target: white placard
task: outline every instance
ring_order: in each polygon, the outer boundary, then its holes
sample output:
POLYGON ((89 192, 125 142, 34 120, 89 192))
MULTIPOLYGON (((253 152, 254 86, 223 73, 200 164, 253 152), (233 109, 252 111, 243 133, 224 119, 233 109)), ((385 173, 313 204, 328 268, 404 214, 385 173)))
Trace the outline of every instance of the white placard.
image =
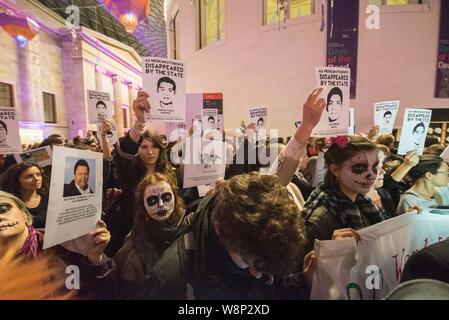
POLYGON ((403 122, 401 135, 398 150, 398 155, 405 155, 408 151, 415 150, 418 152, 418 155, 422 155, 423 153, 426 137, 431 119, 432 111, 425 109, 416 109, 406 108, 403 122))
POLYGON ((327 150, 328 149, 326 149, 319 152, 317 157, 315 173, 312 185, 314 187, 318 186, 318 184, 324 181, 327 170, 325 163, 324 155, 327 150))
POLYGON ((200 143, 193 143, 192 151, 193 155, 192 164, 184 164, 184 177, 183 181, 184 183, 183 187, 185 188, 203 185, 213 184, 218 178, 224 178, 226 166, 226 151, 227 149, 224 143, 220 141, 203 141, 200 143))
POLYGON ((48 207, 43 248, 45 249, 79 237, 93 231, 97 222, 101 219, 102 199, 103 167, 103 157, 101 153, 95 152, 54 146, 53 151, 53 157, 49 203, 48 207))
POLYGON ((21 153, 22 151, 19 129, 18 117, 15 109, 13 108, 2 107, 0 110, 0 154, 17 153, 21 153))
POLYGON ((153 57, 142 57, 143 77, 143 88, 150 96, 149 100, 151 105, 151 110, 145 116, 147 122, 152 120, 176 122, 185 122, 186 114, 185 72, 184 63, 175 60, 153 57))
POLYGON ((38 164, 41 168, 48 166, 52 164, 52 151, 50 146, 46 146, 39 148, 35 149, 22 153, 18 154, 14 154, 14 157, 17 163, 25 162, 28 163, 38 164))
POLYGON ((398 109, 399 111, 400 101, 387 101, 385 102, 379 102, 374 104, 374 125, 379 127, 379 134, 388 134, 393 131, 398 109))
POLYGON ((326 100, 326 107, 317 126, 313 129, 312 136, 320 137, 327 136, 346 135, 348 131, 349 125, 350 88, 350 68, 345 68, 321 67, 316 67, 316 77, 317 85, 323 88, 323 91, 320 96, 326 100))
POLYGON ((91 90, 87 90, 88 105, 89 121, 90 124, 96 124, 101 123, 102 120, 108 120, 112 121, 114 114, 114 107, 110 97, 110 94, 106 92, 100 92, 91 90))

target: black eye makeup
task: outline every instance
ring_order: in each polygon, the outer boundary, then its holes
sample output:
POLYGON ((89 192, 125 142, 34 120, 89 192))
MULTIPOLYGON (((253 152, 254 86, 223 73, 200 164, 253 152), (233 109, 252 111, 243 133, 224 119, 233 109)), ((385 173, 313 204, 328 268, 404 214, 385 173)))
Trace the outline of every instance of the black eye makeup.
POLYGON ((367 164, 356 164, 351 167, 351 171, 353 174, 360 175, 364 173, 368 170, 368 168, 367 164))
MULTIPOLYGON (((157 196, 151 196, 147 198, 146 201, 149 206, 153 206, 158 204, 159 202, 159 197, 157 196)), ((162 194, 160 198, 165 203, 167 203, 171 201, 173 197, 173 196, 170 192, 166 192, 162 194)))
POLYGON ((11 204, 7 203, 0 203, 0 214, 2 214, 6 213, 11 210, 12 206, 11 204))

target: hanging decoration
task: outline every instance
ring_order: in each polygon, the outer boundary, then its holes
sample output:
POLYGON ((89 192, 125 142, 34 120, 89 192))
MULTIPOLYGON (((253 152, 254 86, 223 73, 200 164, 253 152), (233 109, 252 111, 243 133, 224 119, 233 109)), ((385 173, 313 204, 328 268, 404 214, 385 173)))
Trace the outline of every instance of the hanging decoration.
POLYGON ((149 15, 150 5, 150 0, 99 0, 98 2, 104 6, 110 14, 117 18, 122 24, 127 32, 133 33, 135 29, 141 20, 145 19, 149 15))
POLYGON ((40 29, 39 25, 33 20, 29 18, 23 13, 14 12, 8 9, 6 11, 0 14, 0 25, 8 34, 14 38, 18 46, 22 48, 26 46, 26 44, 36 36, 40 29))
POLYGON ((284 26, 284 30, 286 28, 285 23, 286 23, 286 19, 289 18, 290 13, 289 12, 289 5, 288 0, 277 0, 277 14, 279 18, 279 28, 280 30, 281 22, 281 13, 283 13, 283 17, 282 22, 284 26))

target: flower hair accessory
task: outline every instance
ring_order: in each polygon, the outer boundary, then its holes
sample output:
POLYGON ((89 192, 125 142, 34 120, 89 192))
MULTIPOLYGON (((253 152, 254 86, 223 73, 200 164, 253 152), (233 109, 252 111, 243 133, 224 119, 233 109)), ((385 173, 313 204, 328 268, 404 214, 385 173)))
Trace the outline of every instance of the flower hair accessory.
POLYGON ((324 141, 327 148, 331 147, 334 143, 335 144, 340 148, 343 149, 347 147, 349 142, 350 142, 350 138, 347 136, 339 136, 335 137, 326 137, 324 141))

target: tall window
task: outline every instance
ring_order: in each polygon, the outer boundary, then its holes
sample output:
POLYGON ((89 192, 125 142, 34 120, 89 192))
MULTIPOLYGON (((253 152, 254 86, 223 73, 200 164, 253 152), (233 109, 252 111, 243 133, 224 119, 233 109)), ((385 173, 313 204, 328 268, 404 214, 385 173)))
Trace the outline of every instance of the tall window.
POLYGON ((214 43, 224 38, 224 0, 199 0, 200 4, 199 6, 200 28, 200 40, 199 47, 202 48, 214 43))
POLYGON ((122 105, 123 116, 123 120, 124 128, 128 128, 130 127, 129 120, 129 113, 128 106, 126 105, 122 105))
POLYGON ((43 92, 44 113, 44 121, 47 123, 56 123, 56 118, 55 99, 55 95, 53 94, 43 92))
POLYGON ((275 23, 277 23, 284 20, 284 14, 288 14, 285 17, 287 19, 292 19, 300 17, 312 15, 314 12, 314 0, 289 0, 287 4, 287 10, 278 12, 278 0, 262 0, 264 4, 264 22, 263 20, 264 25, 275 23))
POLYGON ((0 107, 14 107, 13 90, 13 86, 9 84, 4 83, 0 83, 0 107))

